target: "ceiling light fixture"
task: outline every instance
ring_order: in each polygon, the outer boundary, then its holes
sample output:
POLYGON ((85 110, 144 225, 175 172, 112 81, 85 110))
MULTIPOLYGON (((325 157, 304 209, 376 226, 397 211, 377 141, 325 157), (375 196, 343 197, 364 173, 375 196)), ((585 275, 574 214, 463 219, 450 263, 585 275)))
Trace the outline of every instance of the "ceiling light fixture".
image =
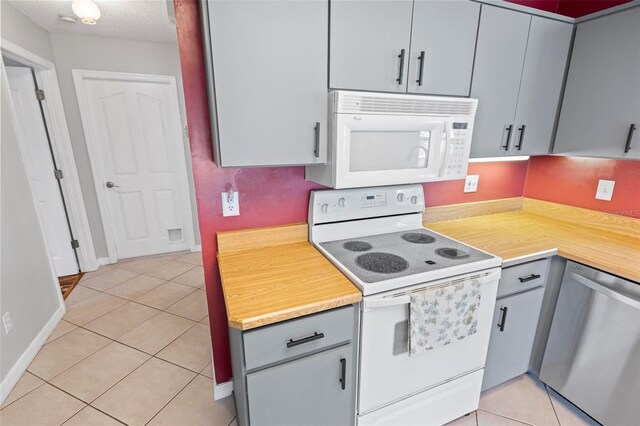
POLYGON ((79 17, 84 24, 95 25, 98 18, 100 18, 100 11, 96 4, 91 0, 73 0, 72 5, 72 9, 75 14, 79 17))

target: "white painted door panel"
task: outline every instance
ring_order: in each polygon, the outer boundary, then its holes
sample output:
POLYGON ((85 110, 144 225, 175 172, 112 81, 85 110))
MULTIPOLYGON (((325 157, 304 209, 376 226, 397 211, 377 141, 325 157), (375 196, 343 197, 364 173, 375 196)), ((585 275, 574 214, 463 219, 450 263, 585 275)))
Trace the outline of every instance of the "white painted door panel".
POLYGON ((16 113, 17 123, 24 160, 36 204, 36 208, 47 246, 53 262, 57 276, 69 275, 78 273, 79 268, 71 244, 71 237, 67 222, 61 193, 54 175, 54 166, 44 123, 35 93, 36 89, 31 70, 24 67, 6 67, 12 100, 16 113))
POLYGON ((85 78, 80 81, 88 109, 82 111, 88 144, 92 144, 92 165, 101 169, 93 173, 103 179, 95 185, 103 192, 104 207, 108 217, 103 219, 114 242, 118 258, 125 258, 190 249, 192 235, 190 203, 180 120, 175 86, 154 80, 140 81, 103 78, 85 78), (107 182, 113 182, 114 187, 108 189, 107 182))

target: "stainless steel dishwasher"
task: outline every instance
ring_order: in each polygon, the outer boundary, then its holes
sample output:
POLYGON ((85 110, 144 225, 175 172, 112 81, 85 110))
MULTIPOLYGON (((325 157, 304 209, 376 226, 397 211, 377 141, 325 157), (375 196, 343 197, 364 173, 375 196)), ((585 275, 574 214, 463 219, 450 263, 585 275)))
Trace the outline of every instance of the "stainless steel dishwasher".
POLYGON ((568 260, 566 267, 543 360, 540 379, 603 425, 640 425, 640 284, 632 282, 568 260))

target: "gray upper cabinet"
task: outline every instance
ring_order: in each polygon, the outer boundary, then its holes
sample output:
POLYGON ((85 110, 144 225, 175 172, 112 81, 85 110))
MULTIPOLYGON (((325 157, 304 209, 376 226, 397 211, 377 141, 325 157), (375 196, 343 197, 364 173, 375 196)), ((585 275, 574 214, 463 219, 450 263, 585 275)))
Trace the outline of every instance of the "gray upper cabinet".
POLYGON ((474 125, 473 141, 471 147, 471 157, 489 157, 507 155, 514 136, 514 121, 531 17, 530 15, 496 7, 483 5, 481 15, 471 93, 471 97, 479 99, 474 125))
POLYGON ((214 0, 203 4, 203 23, 205 27, 205 45, 209 53, 208 67, 216 162, 221 166, 289 165, 322 163, 326 161, 327 122, 328 18, 328 0, 289 1, 281 0, 267 2, 254 0, 244 1, 214 0))
POLYGON ((511 152, 517 155, 533 155, 548 154, 553 136, 567 64, 573 30, 574 25, 533 16, 530 28, 514 124, 514 140, 510 148, 511 152))
POLYGON ((407 85, 407 70, 408 66, 413 0, 338 0, 331 2, 330 41, 330 87, 336 89, 345 89, 396 92, 405 92, 407 85))
POLYGON ((443 95, 469 96, 478 24, 481 4, 468 1, 434 1, 416 0, 414 6, 408 76, 408 92, 443 95))
POLYGON ((638 131, 631 130, 633 125, 640 127, 640 8, 634 8, 596 19, 578 24, 570 66, 554 149, 554 153, 585 156, 640 159, 640 136, 638 131))
POLYGON ((481 17, 471 95, 479 100, 474 129, 474 138, 471 150, 471 157, 488 157, 508 155, 532 155, 547 154, 552 141, 573 31, 571 24, 490 6, 483 5, 481 17))

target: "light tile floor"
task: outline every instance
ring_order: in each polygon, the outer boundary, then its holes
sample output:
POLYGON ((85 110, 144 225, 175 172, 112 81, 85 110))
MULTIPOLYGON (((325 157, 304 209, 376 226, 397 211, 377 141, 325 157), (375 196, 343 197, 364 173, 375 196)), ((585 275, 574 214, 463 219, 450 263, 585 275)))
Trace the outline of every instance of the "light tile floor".
POLYGON ((446 426, 521 426, 525 425, 546 426, 598 426, 596 422, 540 381, 533 375, 525 374, 486 391, 482 394, 478 410, 453 422, 446 426))
POLYGON ((66 301, 67 313, 10 394, 0 410, 1 426, 20 425, 145 425, 231 425, 235 419, 235 406, 231 397, 214 402, 211 346, 201 253, 183 253, 129 260, 101 267, 98 271, 87 273, 66 301))
MULTIPOLYGON (((200 252, 135 259, 101 267, 98 271, 86 274, 67 300, 67 313, 1 407, 0 422, 1 426, 20 425, 156 425, 237 425, 234 402, 231 397, 214 402, 209 328, 200 252)), ((483 393, 478 410, 449 424, 448 426, 516 426, 520 425, 555 426, 598 425, 594 421, 532 376, 523 375, 483 393)))

